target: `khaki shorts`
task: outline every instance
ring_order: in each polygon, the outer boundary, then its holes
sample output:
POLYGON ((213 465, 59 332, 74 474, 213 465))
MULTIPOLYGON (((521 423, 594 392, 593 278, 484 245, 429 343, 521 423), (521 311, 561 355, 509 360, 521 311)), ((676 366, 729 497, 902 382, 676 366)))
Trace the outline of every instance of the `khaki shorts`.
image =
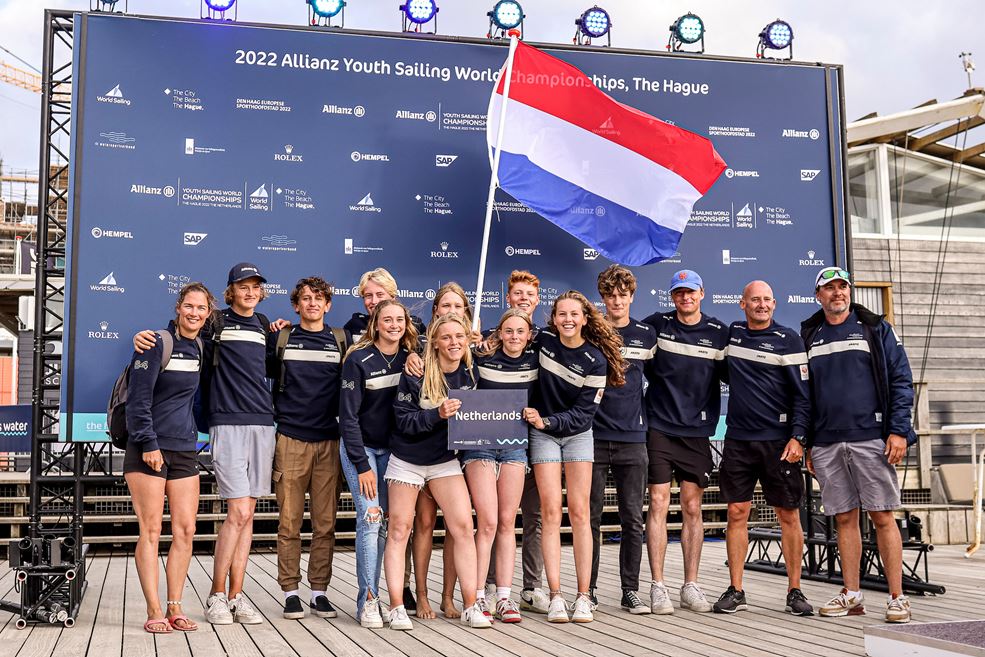
POLYGON ((813 447, 811 454, 814 468, 820 487, 824 515, 831 516, 860 508, 866 511, 896 510, 902 504, 895 466, 889 464, 884 452, 887 444, 881 438, 863 441, 838 443, 813 447))

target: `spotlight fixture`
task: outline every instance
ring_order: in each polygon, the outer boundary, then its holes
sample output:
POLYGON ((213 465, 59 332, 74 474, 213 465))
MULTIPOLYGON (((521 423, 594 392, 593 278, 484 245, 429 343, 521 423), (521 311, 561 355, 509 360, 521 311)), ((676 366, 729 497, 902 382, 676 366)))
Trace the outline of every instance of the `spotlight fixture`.
POLYGON ((688 45, 700 44, 697 50, 692 50, 687 52, 704 53, 704 38, 705 28, 702 19, 693 13, 689 12, 678 18, 669 28, 670 36, 666 47, 668 51, 677 52, 684 51, 683 46, 688 45))
POLYGON ((489 29, 487 33, 487 38, 504 38, 511 29, 519 29, 522 40, 522 27, 525 17, 520 3, 515 0, 499 0, 487 14, 489 18, 489 29))
POLYGON ((421 32, 422 26, 432 21, 435 23, 435 33, 437 32, 436 19, 439 9, 435 0, 407 0, 405 4, 399 6, 402 16, 402 30, 405 32, 421 32))
POLYGON ((343 0, 306 0, 308 7, 308 12, 309 24, 313 26, 328 27, 333 27, 332 20, 338 16, 340 23, 337 27, 343 28, 346 2, 343 0))
MULTIPOLYGON (((116 8, 116 6, 119 2, 119 0, 90 0, 90 10, 96 12, 113 12, 116 8)), ((124 0, 122 13, 127 13, 127 1, 124 0)))
POLYGON ((786 57, 777 57, 774 59, 780 59, 793 60, 792 48, 793 34, 791 26, 785 21, 778 18, 763 28, 759 35, 759 40, 756 57, 764 59, 766 50, 789 50, 786 57))
POLYGON ((217 20, 229 20, 236 21, 238 13, 238 6, 235 0, 201 0, 200 18, 204 19, 217 20), (227 19, 226 15, 230 10, 234 11, 232 17, 227 19))
POLYGON ((607 11, 596 5, 583 13, 575 22, 576 30, 573 42, 578 45, 591 45, 593 39, 607 37, 607 45, 611 45, 611 20, 607 11))

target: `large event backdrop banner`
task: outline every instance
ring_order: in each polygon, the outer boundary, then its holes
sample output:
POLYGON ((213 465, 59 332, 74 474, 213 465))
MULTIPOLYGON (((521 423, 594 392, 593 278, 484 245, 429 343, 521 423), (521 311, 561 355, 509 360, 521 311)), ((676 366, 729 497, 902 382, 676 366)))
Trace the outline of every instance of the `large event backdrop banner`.
MULTIPOLYGON (((491 166, 484 133, 490 92, 507 55, 506 42, 81 14, 76 21, 70 224, 61 432, 69 440, 105 440, 105 410, 112 383, 131 355, 131 336, 140 328, 163 328, 173 316, 177 290, 187 281, 203 281, 221 298, 230 265, 243 260, 257 263, 268 280, 269 297, 259 307, 269 317, 295 318, 288 296, 299 277, 320 274, 336 286, 328 322, 338 326, 363 306, 355 288, 362 272, 383 265, 397 277, 401 298, 426 320, 437 287, 452 280, 474 291, 491 166)), ((639 283, 632 314, 638 318, 673 308, 667 290, 672 274, 683 266, 697 270, 707 283, 703 311, 728 323, 741 318, 738 302, 744 283, 760 277, 772 283, 778 301, 777 320, 793 327, 814 310, 813 279, 818 267, 844 262, 843 137, 838 66, 706 58, 609 49, 544 47, 582 70, 615 99, 711 139, 730 168, 696 206, 676 258, 635 270, 639 283)), ((483 326, 495 324, 505 305, 504 281, 513 268, 537 273, 543 286, 535 321, 543 326, 553 298, 571 288, 597 301, 596 276, 610 262, 500 191, 492 224, 482 316, 483 326)))

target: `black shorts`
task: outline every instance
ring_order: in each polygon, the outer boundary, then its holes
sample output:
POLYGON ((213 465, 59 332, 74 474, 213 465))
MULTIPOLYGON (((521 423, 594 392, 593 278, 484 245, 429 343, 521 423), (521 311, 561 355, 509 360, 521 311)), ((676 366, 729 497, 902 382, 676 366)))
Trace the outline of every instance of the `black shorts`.
POLYGON ((761 483, 766 502, 770 506, 789 509, 801 507, 804 494, 804 481, 799 464, 781 461, 781 456, 789 440, 753 441, 726 438, 719 475, 720 499, 724 502, 747 502, 752 500, 757 480, 761 483))
POLYGON ((164 462, 160 471, 155 471, 143 461, 143 454, 141 446, 136 443, 128 443, 124 457, 123 470, 124 474, 133 472, 150 475, 168 480, 175 480, 199 475, 197 454, 196 450, 186 451, 161 450, 164 462))
POLYGON ((669 436, 659 431, 651 429, 648 433, 647 445, 649 461, 648 472, 648 485, 670 483, 672 478, 679 482, 686 481, 692 482, 703 488, 707 488, 714 465, 709 438, 697 438, 669 436))

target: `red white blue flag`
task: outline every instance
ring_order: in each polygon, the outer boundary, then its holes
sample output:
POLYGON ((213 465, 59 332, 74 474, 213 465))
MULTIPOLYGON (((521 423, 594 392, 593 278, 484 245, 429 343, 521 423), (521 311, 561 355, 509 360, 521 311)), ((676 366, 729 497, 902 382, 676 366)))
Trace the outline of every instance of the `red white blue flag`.
MULTIPOLYGON (((727 166, 708 139, 672 125, 616 101, 598 89, 581 70, 520 41, 516 49, 507 101, 498 174, 501 189, 614 262, 634 266, 649 264, 674 256, 696 201, 707 192, 727 166)), ((487 140, 492 150, 498 142, 505 73, 492 93, 487 120, 487 140)))

